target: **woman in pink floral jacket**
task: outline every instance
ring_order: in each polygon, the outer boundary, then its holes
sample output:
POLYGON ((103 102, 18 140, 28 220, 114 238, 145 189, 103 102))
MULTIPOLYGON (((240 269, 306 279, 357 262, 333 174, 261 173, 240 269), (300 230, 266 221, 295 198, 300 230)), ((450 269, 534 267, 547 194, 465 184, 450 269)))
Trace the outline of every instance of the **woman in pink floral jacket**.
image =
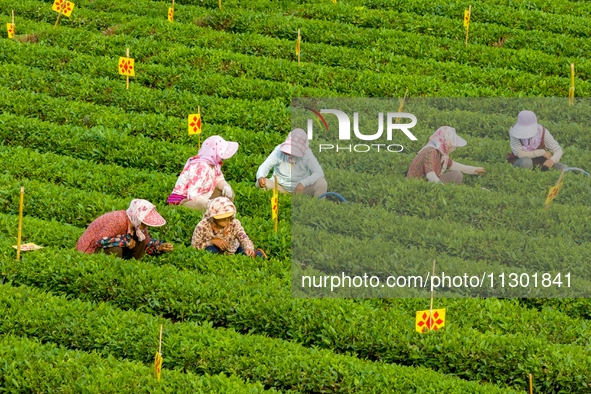
POLYGON ((221 195, 233 200, 234 194, 232 188, 225 180, 221 170, 221 166, 224 160, 233 156, 236 152, 238 148, 238 143, 226 141, 221 136, 212 136, 205 140, 197 156, 192 157, 188 159, 183 170, 180 175, 172 192, 167 200, 167 204, 182 205, 192 209, 205 210, 208 201, 221 195))

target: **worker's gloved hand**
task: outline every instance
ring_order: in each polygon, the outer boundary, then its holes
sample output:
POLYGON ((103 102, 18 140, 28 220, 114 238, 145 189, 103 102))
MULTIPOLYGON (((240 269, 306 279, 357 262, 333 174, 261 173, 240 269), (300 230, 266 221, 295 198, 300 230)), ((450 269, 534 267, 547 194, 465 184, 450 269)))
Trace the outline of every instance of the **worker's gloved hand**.
POLYGON ((233 199, 234 195, 234 193, 230 185, 225 185, 222 190, 222 195, 230 199, 233 199))

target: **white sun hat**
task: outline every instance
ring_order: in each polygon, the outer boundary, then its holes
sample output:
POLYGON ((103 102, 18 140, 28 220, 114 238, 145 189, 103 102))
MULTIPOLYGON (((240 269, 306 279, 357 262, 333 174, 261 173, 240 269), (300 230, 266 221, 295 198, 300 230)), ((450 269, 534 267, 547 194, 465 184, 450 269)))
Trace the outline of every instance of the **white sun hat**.
POLYGON ((534 112, 525 110, 518 113, 518 121, 510 130, 510 134, 514 137, 520 139, 526 139, 534 137, 538 131, 538 127, 537 118, 534 112))

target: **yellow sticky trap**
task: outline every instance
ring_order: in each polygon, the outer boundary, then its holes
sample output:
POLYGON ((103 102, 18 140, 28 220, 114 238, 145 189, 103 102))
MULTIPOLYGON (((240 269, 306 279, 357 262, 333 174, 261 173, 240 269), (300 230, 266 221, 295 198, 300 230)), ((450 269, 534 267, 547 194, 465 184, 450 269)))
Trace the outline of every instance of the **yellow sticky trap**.
POLYGON ((171 6, 168 10, 168 20, 169 22, 173 22, 174 16, 174 10, 171 6))
POLYGON ((160 380, 161 372, 162 367, 163 359, 160 353, 158 352, 156 352, 154 364, 154 367, 157 381, 158 380, 160 380))
POLYGON ((188 116, 188 134, 191 135, 200 134, 202 131, 202 127, 201 118, 200 114, 191 114, 189 115, 188 116))
POLYGON ((556 198, 562 187, 563 183, 563 181, 562 181, 556 185, 551 187, 548 194, 545 204, 546 205, 550 204, 551 201, 556 198))
POLYGON ((301 41, 299 37, 296 42, 296 47, 295 52, 296 56, 300 54, 300 49, 301 41))
POLYGON ((7 29, 8 37, 9 39, 14 37, 15 33, 15 25, 11 23, 7 23, 7 29))
POLYGON ((73 11, 75 4, 66 0, 55 0, 52 7, 52 10, 59 13, 61 12, 64 16, 70 17, 73 11), (65 5, 64 7, 64 2, 65 1, 65 5))
POLYGON ((464 10, 464 21, 463 23, 464 27, 468 27, 470 22, 470 11, 468 10, 464 10))
POLYGON ((274 190, 271 200, 272 215, 272 219, 276 219, 278 216, 278 195, 277 195, 274 190))
POLYGON ((129 76, 135 76, 134 59, 132 58, 120 57, 119 60, 119 74, 129 76))
MULTIPOLYGON (((26 244, 21 244, 21 250, 22 252, 27 251, 31 251, 38 250, 44 247, 40 246, 39 246, 33 243, 24 243, 26 244)), ((16 245, 11 246, 16 249, 18 249, 18 246, 16 245)))
POLYGON ((438 330, 444 327, 445 323, 445 314, 446 310, 445 309, 434 309, 432 319, 430 310, 416 311, 416 321, 415 328, 417 332, 425 332, 431 330, 438 330))

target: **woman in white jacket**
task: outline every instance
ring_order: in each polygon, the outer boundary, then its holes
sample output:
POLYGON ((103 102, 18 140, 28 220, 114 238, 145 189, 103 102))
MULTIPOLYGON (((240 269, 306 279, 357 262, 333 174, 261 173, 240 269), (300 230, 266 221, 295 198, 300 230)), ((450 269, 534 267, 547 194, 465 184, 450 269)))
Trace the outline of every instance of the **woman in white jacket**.
POLYGON ((256 186, 260 188, 274 189, 274 181, 273 176, 270 180, 266 178, 270 170, 273 169, 273 175, 277 175, 278 183, 278 190, 283 193, 301 193, 317 197, 327 192, 327 184, 324 178, 323 170, 309 147, 307 137, 307 133, 302 129, 297 128, 290 132, 285 142, 277 146, 264 162, 259 166, 256 176, 257 179, 256 186))

